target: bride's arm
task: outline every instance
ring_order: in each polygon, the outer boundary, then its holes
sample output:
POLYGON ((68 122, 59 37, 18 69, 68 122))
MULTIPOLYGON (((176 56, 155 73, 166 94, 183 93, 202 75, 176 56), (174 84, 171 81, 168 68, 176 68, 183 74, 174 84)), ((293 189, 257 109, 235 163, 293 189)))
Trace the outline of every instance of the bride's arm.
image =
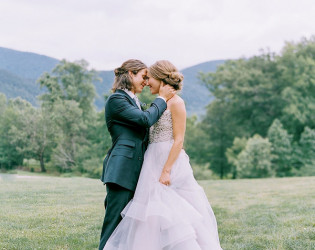
POLYGON ((171 169, 173 165, 178 157, 183 147, 185 133, 186 125, 186 113, 184 101, 182 99, 178 99, 170 106, 171 114, 172 114, 173 130, 174 143, 171 149, 167 160, 162 171, 162 173, 159 181, 163 184, 168 185, 170 185, 170 175, 171 169))

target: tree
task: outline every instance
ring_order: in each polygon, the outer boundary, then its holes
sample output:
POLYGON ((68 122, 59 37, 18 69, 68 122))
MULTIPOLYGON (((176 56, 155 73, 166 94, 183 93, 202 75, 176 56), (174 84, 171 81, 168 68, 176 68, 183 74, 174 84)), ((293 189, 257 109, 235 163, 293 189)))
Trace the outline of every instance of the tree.
POLYGON ((233 127, 229 128, 237 132, 239 137, 249 137, 256 133, 265 136, 269 127, 273 120, 281 114, 281 107, 282 100, 277 96, 280 94, 281 88, 277 82, 277 76, 281 70, 279 68, 277 64, 275 55, 271 53, 267 53, 260 56, 256 56, 248 60, 244 59, 234 60, 228 61, 222 65, 220 65, 215 73, 205 73, 200 75, 200 78, 214 97, 224 103, 229 113, 226 114, 229 123, 233 122, 233 127))
POLYGON ((55 104, 54 109, 54 116, 53 118, 58 128, 57 146, 54 150, 53 158, 53 162, 58 166, 59 166, 61 171, 71 171, 77 167, 78 147, 79 149, 80 144, 85 144, 87 143, 86 139, 84 135, 86 130, 86 126, 83 121, 82 116, 82 111, 79 106, 79 103, 73 100, 65 100, 55 104))
POLYGON ((40 100, 42 100, 42 104, 47 107, 52 107, 56 103, 60 103, 60 101, 71 100, 77 102, 79 107, 82 111, 83 120, 88 120, 91 114, 94 110, 94 106, 93 104, 95 96, 95 89, 93 83, 95 81, 100 80, 97 76, 96 72, 92 70, 88 70, 88 63, 84 60, 73 62, 67 62, 66 60, 62 60, 52 71, 52 73, 46 73, 41 76, 38 81, 41 87, 46 89, 48 93, 45 93, 40 96, 40 100))
POLYGON ((271 145, 269 141, 256 134, 251 138, 248 139, 245 149, 240 153, 238 157, 237 168, 238 176, 241 178, 256 178, 269 177, 274 175, 274 171, 271 166, 271 158, 272 160, 271 151, 271 145))
POLYGON ((142 103, 148 105, 146 106, 150 106, 150 105, 156 97, 156 95, 152 95, 150 91, 150 88, 148 87, 144 87, 143 91, 139 95, 138 97, 141 102, 142 103))
POLYGON ((23 138, 23 140, 19 140, 18 136, 20 131, 22 132, 25 129, 23 125, 23 119, 25 119, 24 115, 29 113, 32 108, 31 104, 24 100, 20 98, 16 98, 14 99, 10 99, 1 118, 0 123, 0 134, 1 138, 0 143, 0 167, 6 169, 12 169, 17 166, 21 166, 23 163, 23 159, 27 157, 23 149, 25 145, 25 141, 28 138, 23 138), (17 130, 19 132, 13 132, 17 130))
POLYGON ((201 139, 203 148, 200 152, 203 154, 202 158, 200 159, 201 163, 209 162, 211 170, 222 178, 226 176, 231 170, 231 166, 228 162, 225 153, 226 149, 231 146, 234 136, 234 131, 230 129, 233 127, 233 123, 228 120, 229 109, 225 102, 219 99, 215 99, 208 107, 207 114, 201 122, 200 129, 203 130, 203 138, 201 139))
POLYGON ((40 161, 41 172, 46 172, 45 163, 47 161, 51 158, 52 150, 56 146, 57 130, 56 124, 53 121, 51 114, 43 108, 36 109, 36 114, 32 123, 27 126, 27 131, 29 135, 29 139, 27 143, 27 147, 30 152, 31 157, 36 159, 40 161))
POLYGON ((51 73, 45 73, 38 81, 41 87, 47 89, 47 92, 41 95, 42 107, 44 111, 50 113, 50 118, 56 126, 55 132, 56 146, 53 151, 53 162, 59 167, 61 171, 67 171, 80 170, 80 165, 78 161, 82 152, 81 148, 89 145, 89 132, 87 128, 96 120, 95 109, 94 105, 95 91, 93 81, 98 80, 96 72, 92 70, 88 70, 88 66, 87 62, 83 60, 72 63, 64 60, 53 69, 51 73))
POLYGON ((306 126, 301 136, 300 142, 299 145, 300 146, 299 150, 299 154, 303 163, 303 165, 300 170, 301 173, 302 171, 302 175, 315 175, 315 130, 307 127, 306 126))
POLYGON ((11 127, 8 132, 8 135, 10 139, 10 142, 15 148, 23 157, 23 159, 34 159, 39 160, 41 169, 42 172, 46 172, 45 164, 44 163, 49 157, 51 153, 52 147, 54 145, 55 131, 55 127, 48 112, 44 112, 42 109, 38 109, 34 108, 31 104, 24 100, 20 99, 17 99, 12 102, 13 107, 16 108, 17 112, 19 113, 14 124, 11 124, 11 127))
POLYGON ((5 111, 7 105, 7 101, 6 96, 2 93, 0 91, 0 118, 4 116, 3 115, 5 111))
POLYGON ((291 137, 283 127, 282 123, 277 119, 275 119, 268 131, 268 138, 271 143, 271 152, 273 156, 272 164, 272 168, 276 170, 276 175, 280 177, 287 176, 291 175, 290 170, 291 172, 291 158, 292 152, 291 141, 291 137))
POLYGON ((105 124, 104 117, 104 109, 103 111, 96 113, 94 119, 93 117, 92 122, 88 123, 87 132, 87 143, 79 147, 78 160, 77 160, 80 171, 81 172, 86 174, 90 177, 100 177, 102 173, 102 163, 106 153, 109 149, 111 147, 112 143, 110 136, 105 124))
MULTIPOLYGON (((298 43, 287 43, 282 52, 278 56, 274 53, 262 51, 261 55, 246 59, 230 60, 219 66, 215 73, 204 73, 200 74, 200 78, 215 98, 216 104, 209 103, 208 109, 212 109, 216 105, 219 112, 212 111, 206 113, 205 121, 210 121, 211 126, 205 124, 205 134, 209 134, 210 140, 214 140, 216 143, 209 142, 209 145, 213 145, 211 152, 211 157, 220 159, 221 163, 228 162, 224 157, 221 148, 218 138, 223 137, 226 145, 232 145, 233 137, 250 137, 256 134, 266 137, 270 126, 275 119, 281 120, 286 130, 293 136, 293 145, 298 142, 305 126, 315 129, 315 79, 315 36, 309 39, 303 39, 298 43), (217 126, 220 132, 215 137, 210 129, 217 126), (217 120, 215 125, 212 121, 221 116, 221 121, 217 120), (227 131, 220 127, 230 125, 227 131), (214 153, 214 145, 217 145, 217 149, 214 153)), ((285 170, 278 170, 277 175, 284 175, 283 172, 290 173, 285 170)), ((300 164, 295 160, 295 164, 300 164)))
POLYGON ((292 134, 295 141, 299 141, 301 134, 306 126, 311 128, 315 128, 315 95, 314 97, 315 89, 315 36, 309 39, 304 38, 303 37, 299 43, 287 43, 283 50, 282 55, 278 61, 282 68, 282 76, 279 80, 285 84, 285 87, 280 96, 284 101, 283 114, 281 121, 287 126, 289 133, 292 134))
POLYGON ((238 156, 245 148, 246 147, 247 139, 243 137, 241 138, 235 137, 233 143, 232 147, 228 148, 226 151, 226 156, 228 160, 229 163, 233 166, 232 169, 232 177, 234 180, 237 176, 237 172, 238 156))
POLYGON ((198 140, 200 140, 200 136, 198 136, 198 132, 201 130, 197 130, 197 118, 196 116, 186 117, 186 129, 184 142, 184 146, 185 150, 189 156, 191 160, 196 161, 198 161, 199 157, 200 141, 198 143, 198 140))

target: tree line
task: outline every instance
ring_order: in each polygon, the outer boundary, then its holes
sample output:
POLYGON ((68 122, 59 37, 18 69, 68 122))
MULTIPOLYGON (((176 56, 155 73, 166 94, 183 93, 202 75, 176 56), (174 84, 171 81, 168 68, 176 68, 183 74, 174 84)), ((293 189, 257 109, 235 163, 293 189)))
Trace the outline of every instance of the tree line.
POLYGON ((200 164, 209 163, 209 168, 222 178, 252 178, 256 177, 315 175, 315 37, 308 39, 304 38, 298 43, 286 43, 279 55, 268 51, 261 51, 260 55, 247 59, 230 60, 218 67, 215 73, 200 73, 200 80, 215 98, 207 107, 207 113, 199 123, 196 119, 191 121, 190 135, 186 140, 187 150, 192 160, 200 164))
MULTIPOLYGON (((195 169, 210 171, 221 178, 250 178, 315 175, 315 37, 308 39, 304 38, 298 43, 286 43, 279 55, 268 51, 262 51, 260 55, 248 59, 228 60, 213 73, 200 73, 199 77, 202 84, 206 86, 214 99, 207 107, 205 115, 200 119, 194 116, 187 118, 187 124, 185 140, 185 148, 195 169)), ((0 170, 7 171, 23 166, 31 166, 34 160, 42 172, 69 173, 99 178, 101 172, 103 159, 112 142, 105 125, 104 114, 105 110, 98 112, 94 107, 95 91, 93 82, 99 80, 95 71, 88 69, 88 63, 84 60, 73 62, 62 60, 50 73, 44 73, 38 80, 38 84, 46 91, 39 97, 40 107, 36 108, 21 98, 7 99, 5 95, 0 93, 0 170)), ((154 99, 146 88, 140 96, 142 102, 149 103, 154 99)))
POLYGON ((48 166, 50 172, 80 174, 92 177, 99 177, 101 170, 102 159, 111 144, 110 138, 104 122, 104 110, 98 113, 94 106, 95 91, 93 81, 99 80, 95 71, 89 71, 87 61, 68 62, 63 60, 49 73, 44 73, 38 80, 38 84, 46 90, 39 98, 41 104, 39 108, 35 108, 28 102, 20 98, 6 100, 5 94, 0 94, 0 166, 2 170, 9 170, 26 165, 28 160, 33 159, 38 160, 41 172, 46 172, 48 166))

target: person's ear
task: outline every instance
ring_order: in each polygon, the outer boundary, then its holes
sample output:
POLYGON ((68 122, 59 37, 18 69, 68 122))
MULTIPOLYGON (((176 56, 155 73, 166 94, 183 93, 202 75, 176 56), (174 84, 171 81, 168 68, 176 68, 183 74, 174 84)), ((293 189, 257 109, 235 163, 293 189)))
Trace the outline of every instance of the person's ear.
POLYGON ((133 75, 134 74, 130 71, 128 71, 129 76, 132 77, 133 75))

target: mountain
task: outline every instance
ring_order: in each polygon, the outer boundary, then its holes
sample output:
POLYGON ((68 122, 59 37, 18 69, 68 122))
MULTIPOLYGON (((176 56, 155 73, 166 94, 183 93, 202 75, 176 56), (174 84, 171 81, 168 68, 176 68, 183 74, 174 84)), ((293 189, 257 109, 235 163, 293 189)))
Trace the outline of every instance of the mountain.
POLYGON ((98 75, 101 79, 101 82, 98 82, 94 83, 97 96, 96 101, 95 99, 95 104, 99 110, 103 108, 105 103, 104 102, 104 95, 109 94, 113 83, 114 81, 114 72, 112 71, 100 71, 99 70, 98 75))
MULTIPOLYGON (((210 103, 212 99, 208 90, 200 81, 198 78, 199 72, 214 72, 217 66, 225 62, 222 60, 216 60, 203 63, 181 70, 184 76, 183 88, 180 95, 185 100, 187 112, 189 116, 195 114, 198 116, 202 115, 205 111, 205 107, 210 103)), ((98 99, 96 99, 95 103, 98 108, 104 107, 103 95, 108 94, 111 88, 112 84, 114 80, 114 71, 100 71, 98 75, 102 78, 102 82, 100 84, 99 82, 95 83, 96 91, 98 95, 98 99)))
POLYGON ((40 94, 40 90, 38 86, 35 81, 36 80, 32 80, 25 78, 20 77, 6 70, 0 69, 0 92, 4 93, 7 97, 8 98, 14 98, 20 95, 23 99, 27 100, 34 105, 38 102, 37 101, 36 96, 40 94))
POLYGON ((56 66, 59 62, 59 60, 50 57, 29 52, 22 52, 6 48, 0 47, 0 68, 12 73, 22 78, 30 79, 35 80, 45 72, 48 72, 56 66))
MULTIPOLYGON (((9 98, 13 98, 19 96, 36 106, 38 105, 37 96, 43 92, 35 81, 45 72, 49 72, 60 62, 57 59, 46 56, 28 52, 23 52, 0 47, 0 92, 4 93, 9 98)), ((199 116, 203 114, 205 110, 205 106, 210 103, 211 100, 209 92, 206 87, 201 84, 198 78, 199 72, 204 72, 215 71, 216 67, 224 62, 224 60, 216 60, 203 63, 181 70, 184 76, 183 90, 181 92, 181 96, 185 101, 188 115, 195 114, 199 116)), ((104 107, 104 94, 109 94, 114 79, 114 75, 113 71, 98 71, 98 74, 102 81, 94 83, 97 95, 95 102, 97 109, 100 110, 104 107)))
POLYGON ((224 60, 217 60, 215 61, 211 61, 199 64, 182 70, 183 76, 184 74, 183 88, 181 96, 185 101, 188 115, 196 114, 198 116, 202 115, 205 111, 205 107, 211 102, 212 98, 210 95, 209 91, 201 82, 198 78, 200 72, 213 72, 216 70, 217 66, 224 63, 224 60))

